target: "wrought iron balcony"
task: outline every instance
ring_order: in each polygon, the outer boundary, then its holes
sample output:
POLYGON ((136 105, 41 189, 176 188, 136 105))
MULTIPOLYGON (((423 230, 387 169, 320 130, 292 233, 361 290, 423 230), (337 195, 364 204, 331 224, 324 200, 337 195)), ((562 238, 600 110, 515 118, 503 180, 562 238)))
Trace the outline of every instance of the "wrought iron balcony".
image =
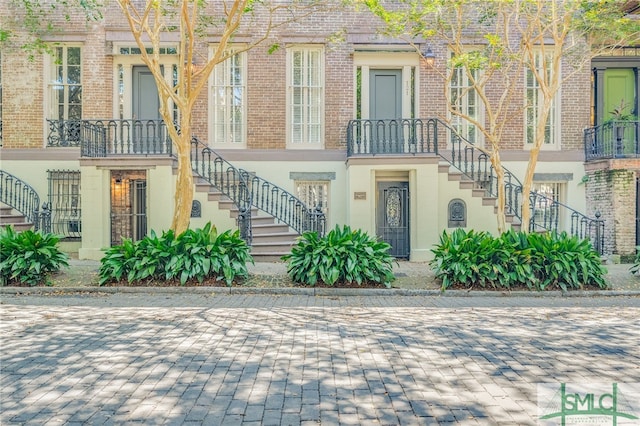
POLYGON ((147 156, 151 155, 172 156, 172 143, 164 121, 160 120, 110 119, 98 120, 48 120, 49 130, 47 145, 51 147, 80 147, 82 157, 99 157, 128 155, 133 156, 147 156))
POLYGON ((640 158, 640 121, 624 121, 611 121, 598 126, 585 129, 584 134, 584 145, 586 161, 602 159, 627 158, 640 158))
POLYGON ((437 153, 437 122, 433 119, 426 120, 418 119, 393 119, 381 120, 360 119, 349 121, 347 129, 347 156, 361 155, 396 154, 437 153))

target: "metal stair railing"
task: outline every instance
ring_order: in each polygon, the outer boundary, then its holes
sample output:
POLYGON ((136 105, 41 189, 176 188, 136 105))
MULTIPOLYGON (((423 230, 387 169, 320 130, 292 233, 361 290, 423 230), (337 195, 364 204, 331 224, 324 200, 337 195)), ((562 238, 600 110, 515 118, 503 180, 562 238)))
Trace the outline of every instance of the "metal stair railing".
POLYGON ((323 236, 326 230, 326 217, 319 207, 311 209, 304 202, 294 195, 280 187, 243 169, 236 168, 193 136, 192 141, 191 159, 194 172, 217 188, 231 199, 238 207, 241 215, 246 215, 247 233, 251 232, 250 220, 251 214, 251 208, 255 207, 274 217, 277 221, 286 224, 299 233, 314 231, 323 236))
POLYGON ((279 221, 288 225, 297 232, 301 234, 308 231, 317 232, 322 238, 326 231, 326 218, 320 207, 310 208, 301 200, 294 195, 280 187, 258 176, 245 172, 249 178, 251 198, 251 205, 269 214, 279 221))
MULTIPOLYGON (((568 233, 573 236, 591 241, 595 250, 600 254, 604 254, 604 220, 600 219, 600 213, 596 211, 595 218, 591 218, 564 204, 531 190, 529 195, 530 205, 530 218, 528 226, 529 232, 552 231, 558 231, 563 223, 570 222, 568 233)), ((498 197, 498 181, 494 168, 489 159, 488 155, 476 148, 453 128, 439 119, 429 119, 426 126, 432 134, 433 140, 438 141, 438 126, 443 127, 451 145, 450 157, 438 151, 439 156, 456 169, 475 182, 480 188, 484 189, 489 197, 498 197)), ((522 216, 522 184, 513 173, 503 167, 504 175, 505 213, 521 220, 522 216)))
POLYGON ((50 221, 51 217, 50 205, 47 203, 42 204, 42 211, 39 210, 40 202, 40 198, 35 189, 25 182, 8 172, 0 170, 0 202, 14 209, 24 216, 28 222, 33 223, 36 231, 40 229, 45 232, 51 232, 51 225, 50 221))
POLYGON ((228 197, 235 204, 238 209, 238 214, 237 221, 241 238, 249 244, 251 244, 252 238, 251 215, 251 196, 248 181, 248 176, 246 172, 235 167, 216 153, 211 149, 200 141, 194 136, 191 137, 191 166, 194 173, 215 187, 224 195, 228 197))

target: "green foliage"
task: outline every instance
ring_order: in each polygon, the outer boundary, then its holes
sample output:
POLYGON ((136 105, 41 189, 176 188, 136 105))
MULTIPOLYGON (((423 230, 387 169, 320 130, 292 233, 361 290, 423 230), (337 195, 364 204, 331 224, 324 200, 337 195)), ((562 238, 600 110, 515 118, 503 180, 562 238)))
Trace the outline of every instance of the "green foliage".
POLYGON ((0 283, 4 285, 14 282, 32 285, 36 285, 45 281, 48 273, 57 271, 62 267, 68 267, 68 255, 58 249, 59 236, 48 233, 35 232, 31 230, 16 233, 10 225, 0 229, 0 283))
POLYGON ((316 232, 307 232, 302 235, 292 249, 291 253, 281 258, 288 263, 287 267, 289 275, 293 281, 313 286, 320 282, 330 285, 338 283, 356 283, 360 285, 365 282, 381 283, 388 287, 395 278, 392 272, 393 257, 388 254, 390 247, 386 242, 379 241, 360 230, 352 231, 349 226, 345 226, 341 229, 337 226, 324 237, 320 238, 316 232))
POLYGON ((633 264, 629 269, 629 270, 632 274, 636 274, 640 275, 640 246, 636 246, 636 254, 635 259, 633 264))
POLYGON ((224 279, 229 287, 237 277, 246 278, 248 274, 246 264, 253 261, 249 253, 249 248, 239 236, 239 232, 226 231, 218 235, 215 227, 208 222, 203 229, 189 230, 177 236, 171 229, 159 236, 152 230, 151 235, 139 241, 124 240, 122 244, 107 249, 101 263, 99 274, 101 285, 126 279, 129 283, 148 281, 164 281, 179 280, 182 286, 193 279, 201 283, 207 278, 224 279))
POLYGON ((431 263, 437 279, 441 280, 443 290, 455 285, 462 285, 472 288, 477 286, 508 289, 519 286, 525 286, 530 289, 540 290, 560 288, 564 291, 568 289, 579 289, 586 285, 594 285, 600 288, 606 288, 604 277, 606 270, 602 267, 599 254, 595 251, 589 241, 569 236, 565 233, 524 233, 511 230, 496 238, 485 232, 468 231, 457 229, 450 234, 443 233, 440 238, 440 242, 432 251, 435 256, 431 263))

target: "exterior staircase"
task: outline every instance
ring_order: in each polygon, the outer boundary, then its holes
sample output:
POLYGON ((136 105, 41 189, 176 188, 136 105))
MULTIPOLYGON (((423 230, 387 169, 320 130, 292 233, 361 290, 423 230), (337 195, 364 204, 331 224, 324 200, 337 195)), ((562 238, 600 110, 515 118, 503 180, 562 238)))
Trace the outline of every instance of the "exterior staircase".
MULTIPOLYGON (((251 229, 252 233, 251 246, 251 253, 255 261, 264 262, 280 262, 282 256, 289 253, 296 240, 301 235, 290 228, 287 224, 279 222, 272 216, 266 214, 253 207, 251 210, 251 229)), ((228 211, 230 217, 236 219, 239 213, 238 207, 231 199, 211 184, 203 179, 199 178, 196 184, 196 192, 205 192, 209 201, 217 202, 219 209, 228 211)))
MULTIPOLYGON (((481 187, 481 184, 448 163, 444 162, 440 162, 438 165, 438 173, 447 173, 449 181, 458 181, 460 190, 471 190, 473 197, 482 198, 482 206, 493 206, 495 215, 498 213, 497 201, 497 197, 488 194, 486 189, 481 187)), ((510 225, 513 230, 517 231, 521 230, 521 223, 518 217, 512 213, 506 212, 505 217, 506 222, 510 225)))
POLYGON ((13 209, 13 208, 2 203, 0 203, 0 226, 3 227, 7 225, 11 225, 15 231, 22 231, 30 229, 33 227, 33 223, 29 222, 26 217, 22 214, 13 209))

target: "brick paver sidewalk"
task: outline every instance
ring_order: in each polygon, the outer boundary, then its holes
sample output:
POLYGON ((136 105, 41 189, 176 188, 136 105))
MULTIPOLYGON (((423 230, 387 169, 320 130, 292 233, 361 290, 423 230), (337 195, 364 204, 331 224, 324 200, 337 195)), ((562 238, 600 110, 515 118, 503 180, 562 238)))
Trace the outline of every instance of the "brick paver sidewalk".
MULTIPOLYGON (((99 294, 72 296, 2 296, 1 313, 0 395, 1 403, 0 424, 124 424, 138 422, 147 424, 264 425, 356 424, 415 425, 447 424, 518 425, 535 424, 538 417, 536 402, 538 382, 640 383, 640 298, 557 298, 329 297, 221 294, 99 294)), ((640 393, 626 396, 640 415, 640 393)))

